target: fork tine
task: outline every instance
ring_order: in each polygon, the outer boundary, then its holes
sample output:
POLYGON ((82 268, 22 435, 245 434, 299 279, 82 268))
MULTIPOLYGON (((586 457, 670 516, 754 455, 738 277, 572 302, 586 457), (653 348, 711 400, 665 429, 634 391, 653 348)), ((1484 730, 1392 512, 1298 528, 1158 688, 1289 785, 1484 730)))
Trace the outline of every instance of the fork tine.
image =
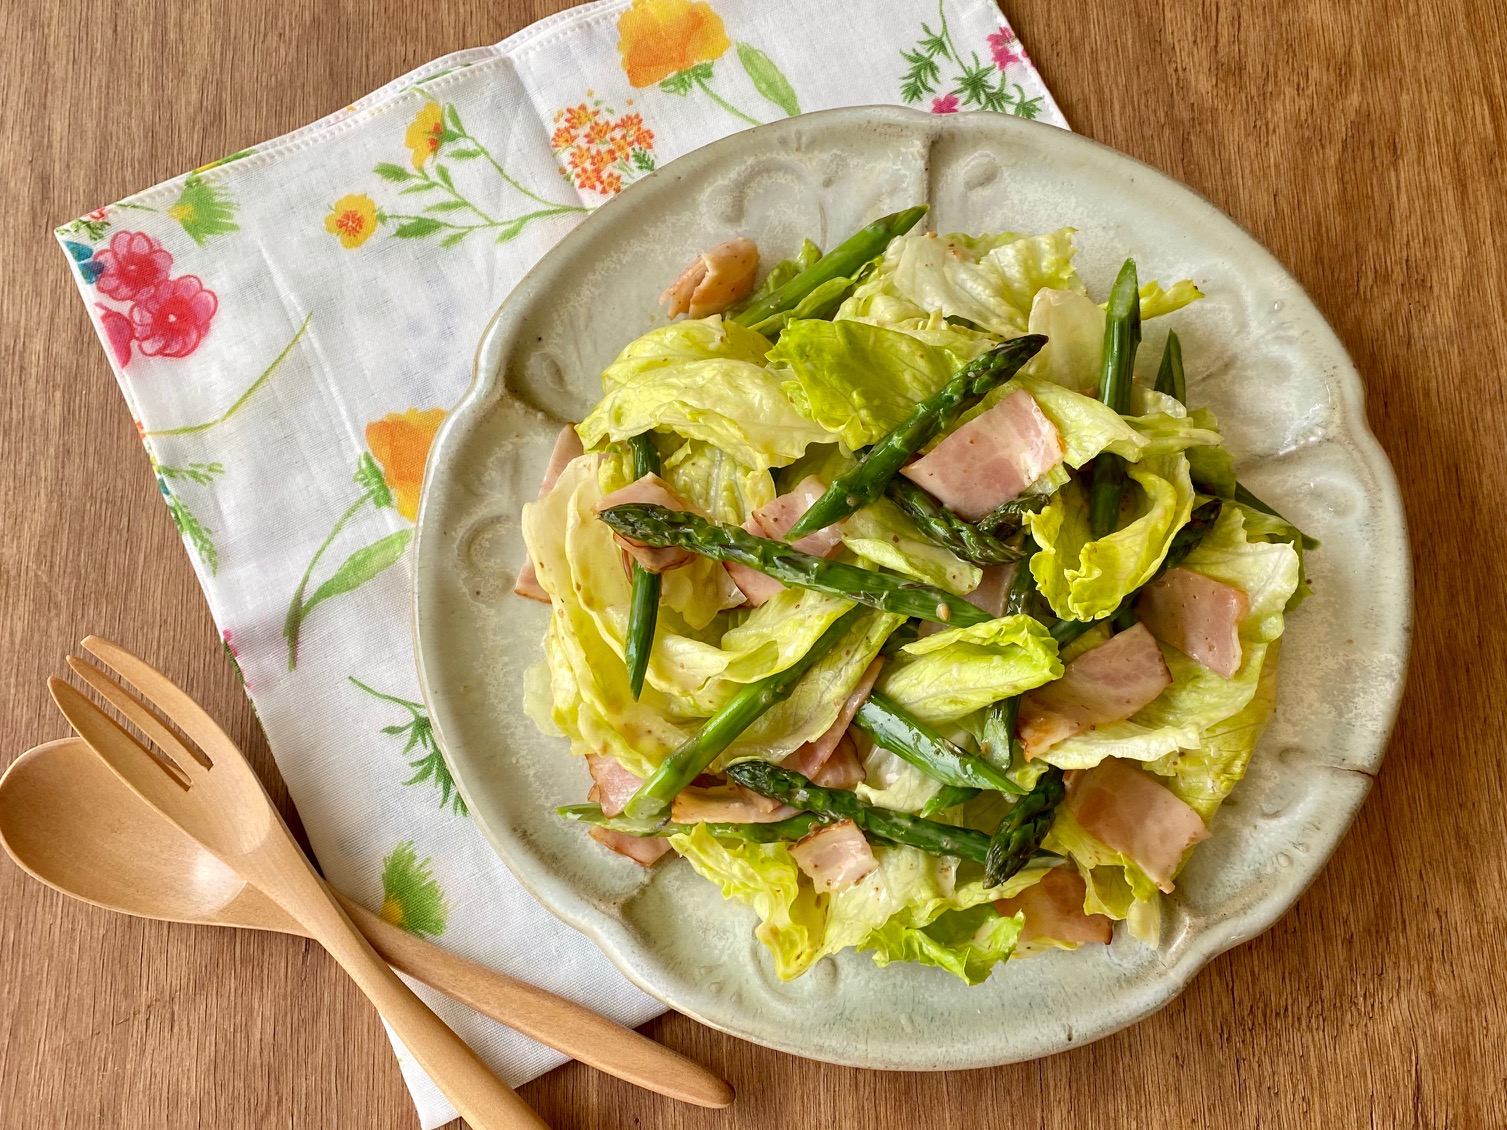
POLYGON ((179 766, 186 777, 196 764, 208 769, 214 765, 206 755, 186 744, 127 691, 102 671, 76 656, 68 655, 66 661, 71 669, 139 729, 179 766))
POLYGON ((80 646, 113 670, 140 693, 142 697, 183 730, 212 760, 223 752, 228 756, 240 756, 232 740, 205 710, 191 697, 164 674, 122 646, 104 638, 92 635, 83 638, 80 646))
POLYGON ((79 690, 60 678, 53 677, 48 679, 48 688, 57 706, 78 734, 132 790, 167 816, 182 804, 190 783, 177 766, 147 750, 79 690))

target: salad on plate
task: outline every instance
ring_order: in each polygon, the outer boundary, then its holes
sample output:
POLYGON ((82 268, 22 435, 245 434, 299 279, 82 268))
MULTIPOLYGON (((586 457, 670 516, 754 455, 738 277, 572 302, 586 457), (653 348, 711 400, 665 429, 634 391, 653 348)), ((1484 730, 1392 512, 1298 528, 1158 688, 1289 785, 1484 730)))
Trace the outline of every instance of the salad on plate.
POLYGON ((702 253, 662 295, 671 320, 628 344, 602 374, 603 397, 585 419, 562 430, 537 498, 522 511, 528 556, 515 591, 551 606, 543 652, 524 688, 529 715, 583 756, 593 782, 585 802, 558 810, 590 833, 581 850, 614 852, 648 869, 672 853, 755 913, 776 974, 790 980, 842 948, 940 967, 975 985, 1007 958, 1110 942, 1116 928, 1156 945, 1162 899, 1245 767, 1274 706, 1283 617, 1308 594, 1303 555, 1316 544, 1239 484, 1212 412, 1191 407, 1175 330, 1155 358, 1139 349, 1143 326, 1203 297, 1191 281, 1141 284, 1129 260, 1100 304, 1074 268, 1074 233, 946 235, 920 230, 921 206, 881 218, 825 254, 811 242, 760 278, 759 248, 742 237, 702 253))

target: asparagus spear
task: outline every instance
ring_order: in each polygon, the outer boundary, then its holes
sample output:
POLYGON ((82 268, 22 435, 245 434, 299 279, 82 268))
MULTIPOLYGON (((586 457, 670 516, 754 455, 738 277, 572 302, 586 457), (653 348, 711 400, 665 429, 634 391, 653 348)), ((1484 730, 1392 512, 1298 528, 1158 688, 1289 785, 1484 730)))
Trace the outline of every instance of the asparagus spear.
MULTIPOLYGON (((1015 735, 1019 704, 1019 695, 992 703, 985 715, 981 733, 980 755, 997 770, 1005 773, 1016 764, 1019 742, 1015 735)), ((1018 566, 1002 610, 1002 615, 1017 615, 1024 612, 1028 598, 1035 589, 1034 578, 1030 571, 1030 558, 1038 547, 1028 532, 1022 542, 1023 558, 1018 566)))
POLYGON ((1010 379, 1047 341, 1042 335, 1027 335, 1003 344, 970 362, 940 390, 917 404, 904 422, 868 450, 856 467, 837 477, 828 489, 786 533, 787 540, 795 540, 847 516, 878 497, 902 465, 934 436, 949 428, 960 414, 994 388, 1010 379))
POLYGON ((763 761, 749 760, 730 765, 727 772, 730 779, 759 794, 833 821, 847 819, 875 838, 918 848, 933 854, 954 856, 984 864, 988 854, 990 837, 984 833, 866 804, 852 792, 818 787, 796 772, 763 761))
POLYGON ((655 771, 634 794, 625 807, 625 814, 633 821, 657 821, 663 819, 673 799, 716 759, 737 737, 770 708, 790 695, 803 675, 840 642, 864 611, 863 606, 855 606, 838 618, 799 659, 783 670, 747 685, 704 723, 697 733, 668 755, 655 771))
MULTIPOLYGON (((1101 370, 1100 399, 1117 413, 1128 414, 1135 356, 1141 335, 1138 279, 1134 260, 1126 260, 1112 289, 1108 304, 1101 370)), ((1090 499, 1090 523, 1094 539, 1101 538, 1113 532, 1118 518, 1125 478, 1123 458, 1106 451, 1095 458, 1090 499)))
POLYGON ((883 252, 892 239, 909 231, 928 210, 922 205, 888 215, 865 227, 774 291, 734 316, 733 320, 744 326, 752 326, 777 313, 792 308, 803 298, 817 287, 833 279, 851 276, 865 264, 883 252))
POLYGON ((784 583, 841 597, 885 611, 961 626, 985 622, 993 617, 963 598, 931 585, 806 554, 785 543, 752 535, 738 527, 716 523, 687 512, 675 511, 650 503, 629 503, 603 510, 600 515, 616 532, 652 546, 677 546, 721 561, 739 563, 762 572, 784 583))
POLYGON ((1180 340, 1175 332, 1169 332, 1154 386, 1155 391, 1173 397, 1186 405, 1186 387, 1180 340))
POLYGON ((964 560, 983 566, 999 565, 1019 559, 1020 551, 956 515, 916 484, 901 476, 896 476, 885 486, 885 494, 909 515, 924 535, 964 560))
POLYGON ((1050 828, 1057 807, 1066 795, 1062 771, 1054 766, 1048 768, 1038 780, 1034 788, 1015 804, 1000 825, 990 842, 985 861, 985 884, 991 887, 1001 884, 1018 872, 1036 851, 1050 828))
MULTIPOLYGON (((1193 510, 1187 523, 1174 535, 1161 565, 1148 583, 1152 583, 1166 572, 1182 563, 1213 526, 1219 515, 1222 504, 1219 499, 1208 499, 1193 510)), ((1051 627, 1050 633, 1061 647, 1076 639, 1094 625, 1095 621, 1061 620, 1051 627)), ((1129 593, 1110 615, 1111 619, 1131 607, 1141 589, 1129 593)))
MULTIPOLYGON (((706 822, 705 827, 713 836, 762 843, 801 839, 821 823, 821 818, 812 813, 803 813, 783 820, 765 823, 738 823, 706 822)), ((623 817, 607 817, 598 804, 578 804, 557 808, 557 814, 571 821, 593 825, 635 836, 664 837, 692 831, 697 825, 677 823, 655 824, 623 817)))
POLYGON ((919 811, 919 815, 924 818, 929 818, 974 798, 982 791, 978 789, 947 785, 942 787, 919 811))
POLYGON ((1004 503, 974 524, 980 531, 998 536, 1002 533, 1012 532, 1021 526, 1023 515, 1041 510, 1051 500, 1049 495, 1038 494, 1025 496, 1004 503))
MULTIPOLYGON (((625 661, 628 672, 630 690, 636 701, 640 696, 652 648, 656 628, 662 581, 660 574, 650 572, 635 560, 632 570, 632 590, 629 621, 625 645, 625 661)), ((661 471, 659 455, 648 432, 631 437, 628 441, 635 480, 647 474, 657 474, 661 471)))
POLYGON ((853 717, 854 724, 867 733, 875 743, 894 753, 929 776, 947 785, 979 789, 988 789, 1020 795, 1026 792, 987 762, 963 750, 879 692, 873 692, 853 717))

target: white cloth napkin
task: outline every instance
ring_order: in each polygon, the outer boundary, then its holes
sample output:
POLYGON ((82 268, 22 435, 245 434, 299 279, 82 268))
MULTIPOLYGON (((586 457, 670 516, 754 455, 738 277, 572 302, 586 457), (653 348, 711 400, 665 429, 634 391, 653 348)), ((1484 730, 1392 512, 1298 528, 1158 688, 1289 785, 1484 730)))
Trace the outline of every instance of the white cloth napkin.
MULTIPOLYGON (((593 207, 681 153, 761 121, 834 106, 905 102, 940 113, 983 108, 1065 124, 1017 40, 990 0, 710 0, 603 0, 539 22, 500 44, 440 58, 317 123, 96 211, 57 230, 162 489, 326 875, 340 888, 420 935, 637 1025, 662 1009, 621 977, 591 943, 559 922, 524 892, 471 825, 434 744, 417 689, 408 624, 409 545, 425 456, 436 425, 467 386, 474 344, 492 312, 526 270, 593 207)), ((563 1057, 421 987, 420 993, 513 1085, 559 1065, 563 1057)), ((426 1129, 455 1117, 449 1105, 399 1047, 399 1060, 426 1129)))

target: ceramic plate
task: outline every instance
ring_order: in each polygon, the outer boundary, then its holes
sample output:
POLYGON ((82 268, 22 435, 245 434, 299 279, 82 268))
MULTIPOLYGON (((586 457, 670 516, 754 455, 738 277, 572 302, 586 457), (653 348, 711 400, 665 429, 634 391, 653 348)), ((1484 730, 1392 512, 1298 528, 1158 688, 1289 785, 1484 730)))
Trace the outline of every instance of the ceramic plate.
POLYGON ((1365 423, 1362 385, 1343 347, 1302 289, 1266 251, 1204 199, 1149 168, 1086 139, 1049 127, 995 114, 930 115, 891 107, 824 111, 737 134, 681 158, 599 209, 552 250, 507 298, 479 346, 474 383, 435 441, 419 520, 415 620, 423 690, 444 752, 477 824, 522 883, 560 918, 592 937, 632 981, 676 1010, 756 1043, 817 1059, 872 1068, 953 1069, 1002 1064, 1059 1051, 1117 1030, 1168 1003, 1210 958, 1269 927, 1303 893, 1347 829, 1378 768, 1403 683, 1410 624, 1410 574, 1403 515, 1393 473, 1365 423), (1143 279, 1193 278, 1208 296, 1171 319, 1147 323, 1145 349, 1155 358, 1174 320, 1188 357, 1190 401, 1216 410, 1244 482, 1325 544, 1310 559, 1315 596, 1286 622, 1278 711, 1249 768, 1166 903, 1160 947, 1150 948, 1119 932, 1112 946, 1009 962, 973 989, 943 971, 902 963, 883 968, 849 949, 792 983, 780 983, 753 932, 755 917, 677 860, 649 872, 597 848, 552 810, 584 797, 590 777, 562 739, 541 736, 520 709, 525 670, 539 658, 548 609, 510 594, 520 556, 519 507, 532 498, 560 423, 581 418, 600 395, 599 373, 625 343, 663 321, 657 294, 699 250, 741 233, 756 240, 767 264, 793 253, 805 235, 828 247, 874 218, 922 200, 933 207, 927 222, 945 232, 1079 230, 1077 266, 1094 294, 1105 295, 1121 260, 1134 255, 1143 279))

